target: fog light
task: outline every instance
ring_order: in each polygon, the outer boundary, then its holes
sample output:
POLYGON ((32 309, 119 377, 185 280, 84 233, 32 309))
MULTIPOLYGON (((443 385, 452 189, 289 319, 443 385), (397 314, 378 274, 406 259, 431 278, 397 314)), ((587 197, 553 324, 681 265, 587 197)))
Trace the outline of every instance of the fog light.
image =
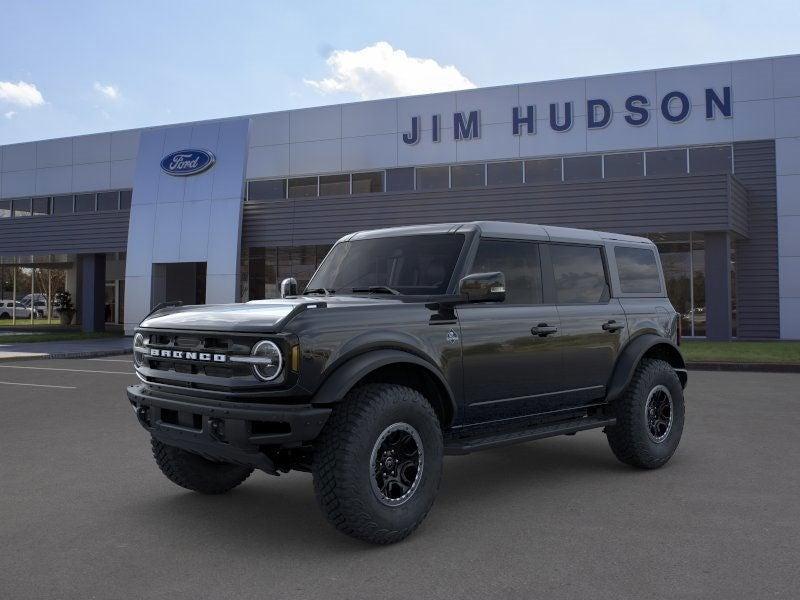
POLYGON ((252 362, 252 368, 254 373, 257 378, 263 381, 273 381, 280 373, 283 366, 283 359, 280 350, 276 344, 268 340, 264 340, 256 343, 251 352, 252 357, 259 360, 252 362))

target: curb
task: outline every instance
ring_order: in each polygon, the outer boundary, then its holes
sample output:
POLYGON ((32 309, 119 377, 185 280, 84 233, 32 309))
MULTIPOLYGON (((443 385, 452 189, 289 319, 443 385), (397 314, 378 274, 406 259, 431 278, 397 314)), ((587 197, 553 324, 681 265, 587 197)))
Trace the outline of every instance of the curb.
POLYGON ((800 373, 800 364, 766 363, 741 363, 719 362, 688 362, 686 367, 690 370, 723 371, 758 372, 787 373, 800 373))
POLYGON ((114 350, 103 350, 79 352, 69 352, 33 354, 29 356, 22 356, 8 357, 4 358, 0 357, 0 363, 5 362, 11 362, 31 360, 59 359, 88 358, 96 358, 110 356, 116 356, 132 354, 132 349, 116 349, 114 350))

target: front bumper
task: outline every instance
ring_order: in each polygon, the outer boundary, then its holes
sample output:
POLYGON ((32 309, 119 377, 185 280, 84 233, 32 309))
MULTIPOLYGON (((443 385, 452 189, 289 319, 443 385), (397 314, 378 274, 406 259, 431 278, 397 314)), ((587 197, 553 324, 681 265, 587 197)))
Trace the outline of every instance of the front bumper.
POLYGON ((141 425, 155 438, 167 444, 188 450, 210 459, 247 465, 275 474, 275 466, 264 451, 265 447, 297 447, 316 438, 324 426, 331 412, 331 408, 319 408, 308 405, 246 404, 187 397, 153 389, 144 383, 127 387, 127 394, 141 425))

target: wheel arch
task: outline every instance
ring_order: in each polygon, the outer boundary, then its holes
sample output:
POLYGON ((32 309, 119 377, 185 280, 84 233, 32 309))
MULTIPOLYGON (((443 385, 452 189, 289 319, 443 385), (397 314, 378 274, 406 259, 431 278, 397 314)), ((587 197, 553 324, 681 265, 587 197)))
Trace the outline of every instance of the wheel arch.
POLYGON ((607 389, 607 401, 613 401, 623 393, 629 384, 639 363, 646 358, 654 358, 663 360, 672 366, 680 380, 682 387, 686 387, 687 379, 686 365, 678 347, 670 340, 654 334, 645 334, 637 337, 628 343, 623 349, 618 358, 607 389))
POLYGON ((355 386, 366 383, 393 383, 410 387, 420 392, 431 404, 443 427, 450 426, 456 414, 456 405, 452 390, 441 372, 430 363, 419 356, 397 349, 377 349, 353 357, 336 368, 323 382, 315 394, 312 402, 316 405, 329 405, 339 403, 355 386))

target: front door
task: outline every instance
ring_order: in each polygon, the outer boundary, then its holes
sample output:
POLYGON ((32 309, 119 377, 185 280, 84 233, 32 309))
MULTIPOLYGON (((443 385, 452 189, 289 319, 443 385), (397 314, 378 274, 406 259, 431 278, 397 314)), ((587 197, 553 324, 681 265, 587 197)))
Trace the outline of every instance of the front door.
POLYGON ((546 402, 559 388, 562 360, 559 342, 560 324, 557 309, 553 304, 543 305, 541 267, 539 245, 535 242, 482 239, 470 273, 503 271, 506 281, 506 300, 502 303, 479 303, 462 305, 457 310, 461 328, 466 420, 470 424, 519 417, 546 410, 546 402))
POLYGON ((563 397, 564 407, 581 406, 603 397, 626 331, 626 318, 618 299, 610 299, 610 290, 602 247, 596 246, 565 244, 553 244, 548 247, 552 264, 557 307, 561 323, 561 340, 563 349, 565 393, 563 397))

